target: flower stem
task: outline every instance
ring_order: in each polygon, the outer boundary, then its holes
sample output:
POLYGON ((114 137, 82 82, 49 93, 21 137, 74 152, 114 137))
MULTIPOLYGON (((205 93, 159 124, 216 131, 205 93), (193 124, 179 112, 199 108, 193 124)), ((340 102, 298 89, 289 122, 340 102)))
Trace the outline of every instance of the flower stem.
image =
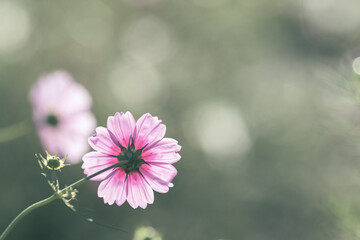
POLYGON ((30 130, 30 124, 29 122, 25 120, 5 127, 0 128, 0 143, 10 142, 11 141, 18 138, 23 136, 29 132, 30 130))
POLYGON ((0 238, 0 240, 4 240, 5 238, 10 232, 17 223, 26 215, 33 210, 37 208, 47 204, 58 198, 59 197, 56 193, 51 196, 45 199, 31 205, 24 210, 12 221, 1 235, 0 238))
MULTIPOLYGON (((125 160, 123 161, 119 161, 119 162, 108 167, 93 174, 87 177, 81 179, 75 182, 67 187, 63 188, 65 189, 60 190, 58 194, 62 194, 66 192, 66 190, 71 189, 73 189, 82 184, 88 180, 100 174, 113 168, 119 167, 129 162, 129 160, 125 160)), ((1 238, 0 240, 2 240, 1 238)))
POLYGON ((129 160, 124 160, 110 166, 91 175, 87 177, 85 177, 77 181, 70 185, 55 193, 51 196, 45 199, 35 203, 31 205, 22 211, 8 226, 0 236, 0 240, 4 240, 6 237, 14 227, 22 218, 33 210, 37 208, 45 205, 55 200, 55 199, 62 198, 62 196, 67 190, 76 188, 78 186, 82 184, 88 180, 100 174, 113 168, 119 167, 127 163, 128 161, 129 160))

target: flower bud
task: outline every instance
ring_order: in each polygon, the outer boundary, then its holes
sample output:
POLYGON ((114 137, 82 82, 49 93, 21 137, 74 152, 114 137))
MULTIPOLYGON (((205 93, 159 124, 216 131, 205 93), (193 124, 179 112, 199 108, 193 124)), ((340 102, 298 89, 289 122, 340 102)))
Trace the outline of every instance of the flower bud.
POLYGON ((151 227, 141 227, 136 229, 133 240, 162 240, 162 236, 161 235, 158 231, 151 227))
POLYGON ((68 165, 64 163, 66 159, 66 157, 62 158, 58 158, 57 154, 54 156, 49 154, 49 152, 45 151, 46 153, 46 158, 44 158, 40 153, 39 156, 41 157, 38 157, 41 168, 42 167, 44 166, 51 170, 59 170, 64 167, 68 165))

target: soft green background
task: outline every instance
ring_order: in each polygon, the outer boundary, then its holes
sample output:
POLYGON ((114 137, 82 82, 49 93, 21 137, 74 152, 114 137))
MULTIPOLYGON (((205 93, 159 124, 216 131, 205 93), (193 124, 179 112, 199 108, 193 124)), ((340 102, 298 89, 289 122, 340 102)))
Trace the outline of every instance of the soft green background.
MULTIPOLYGON (((360 115, 357 97, 359 64, 352 61, 360 55, 360 2, 356 0, 157 0, 76 0, 71 1, 27 0, 0 0, 0 128, 25 120, 31 121, 31 109, 28 99, 28 91, 40 75, 59 69, 67 70, 88 89, 93 98, 93 111, 99 125, 104 126, 108 117, 118 111, 131 111, 138 119, 145 111, 160 117, 167 126, 167 136, 177 139, 183 147, 181 151, 182 159, 175 165, 179 172, 174 181, 175 185, 168 194, 155 194, 155 202, 145 210, 133 209, 126 203, 122 207, 105 205, 96 193, 98 183, 87 183, 80 187, 78 207, 102 223, 114 225, 127 229, 126 233, 98 226, 85 221, 73 213, 58 201, 35 211, 19 223, 7 239, 61 240, 98 239, 132 239, 134 230, 141 226, 152 226, 161 232, 166 240, 178 239, 311 240, 347 240, 360 239, 360 115)), ((43 151, 33 126, 30 133, 23 137, 0 145, 0 231, 26 206, 50 195, 51 191, 41 175, 34 154, 43 151)), ((61 184, 69 184, 83 176, 79 163, 63 170, 61 184)))

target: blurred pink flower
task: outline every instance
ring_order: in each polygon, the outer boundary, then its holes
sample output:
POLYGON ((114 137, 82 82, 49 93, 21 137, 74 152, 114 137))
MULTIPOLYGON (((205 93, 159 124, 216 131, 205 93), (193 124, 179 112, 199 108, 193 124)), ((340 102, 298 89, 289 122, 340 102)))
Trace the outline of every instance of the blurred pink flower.
POLYGON ((87 139, 92 133, 96 123, 94 116, 90 111, 92 101, 90 96, 86 89, 81 85, 75 82, 69 73, 62 71, 57 71, 41 77, 33 87, 30 92, 30 101, 33 107, 33 118, 35 122, 39 137, 44 148, 53 154, 56 153, 62 157, 68 155, 68 161, 71 163, 79 163, 84 153, 88 151, 87 139))
POLYGON ((105 203, 111 205, 115 203, 120 206, 127 200, 131 207, 136 208, 139 206, 146 209, 147 204, 152 204, 154 200, 154 194, 153 190, 161 193, 165 193, 169 191, 169 187, 173 186, 172 181, 178 172, 172 164, 178 161, 181 157, 178 153, 181 148, 176 140, 169 138, 163 138, 166 132, 166 128, 157 117, 152 117, 149 113, 145 114, 136 122, 134 118, 130 112, 123 113, 121 112, 109 117, 107 121, 107 128, 99 127, 96 130, 96 134, 89 138, 89 143, 95 151, 86 154, 83 158, 84 162, 82 166, 86 175, 89 176, 97 172, 121 161, 127 160, 130 161, 121 166, 113 168, 92 178, 93 181, 102 181, 98 189, 98 196, 103 198, 105 203))

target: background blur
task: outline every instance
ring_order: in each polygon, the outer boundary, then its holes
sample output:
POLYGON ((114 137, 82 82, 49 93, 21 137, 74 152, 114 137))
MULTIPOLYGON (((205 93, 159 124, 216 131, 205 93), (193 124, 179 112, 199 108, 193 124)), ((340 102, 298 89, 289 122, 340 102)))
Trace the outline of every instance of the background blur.
MULTIPOLYGON (((167 136, 177 139, 183 147, 181 151, 182 159, 175 165, 179 172, 174 181, 175 187, 166 194, 155 194, 155 202, 144 210, 131 208, 127 203, 120 207, 105 205, 96 194, 98 183, 87 183, 80 187, 79 208, 102 223, 114 225, 127 229, 128 233, 105 228, 85 221, 70 211, 60 200, 32 212, 19 223, 7 239, 72 239, 132 239, 134 230, 141 226, 152 226, 163 234, 163 239, 286 240, 326 239, 347 240, 360 239, 360 113, 359 109, 360 39, 360 0, 336 1, 332 0, 97 0, 50 1, 46 0, 0 0, 0 128, 32 118, 28 95, 29 90, 40 75, 59 69, 67 70, 88 89, 93 98, 93 110, 99 125, 105 126, 107 117, 118 111, 131 111, 136 119, 146 112, 159 117, 167 126, 167 136)), ((51 191, 41 174, 33 153, 43 152, 33 125, 30 133, 23 137, 0 144, 0 231, 27 205, 51 195, 51 191)), ((64 169, 61 178, 62 184, 69 184, 84 176, 79 164, 64 169)))

